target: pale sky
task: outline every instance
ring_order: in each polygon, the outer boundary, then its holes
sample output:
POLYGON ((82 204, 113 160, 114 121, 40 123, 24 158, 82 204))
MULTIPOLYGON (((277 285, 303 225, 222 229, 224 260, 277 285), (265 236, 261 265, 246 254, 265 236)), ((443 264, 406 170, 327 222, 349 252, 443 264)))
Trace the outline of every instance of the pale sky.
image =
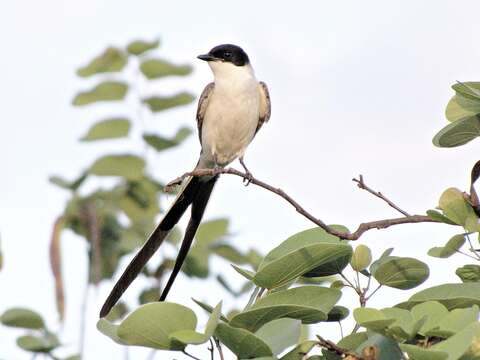
MULTIPOLYGON (((21 304, 43 313, 52 328, 56 328, 53 284, 48 263, 48 245, 53 220, 62 210, 68 194, 47 183, 51 173, 73 177, 111 145, 87 146, 76 141, 95 120, 94 111, 71 108, 72 95, 93 83, 78 80, 73 71, 110 44, 121 46, 136 38, 162 38, 162 54, 174 61, 192 63, 196 68, 193 77, 166 81, 199 94, 211 77, 210 69, 195 57, 224 42, 239 44, 248 52, 258 78, 268 83, 272 99, 272 118, 250 146, 245 159, 253 173, 259 178, 283 189, 326 223, 341 223, 353 230, 360 222, 398 216, 394 211, 353 184, 350 179, 362 173, 370 186, 385 193, 410 213, 421 213, 435 206, 442 191, 451 186, 467 190, 470 167, 478 160, 480 140, 456 149, 436 149, 430 141, 437 131, 447 124, 443 110, 453 93, 449 86, 457 80, 479 80, 480 49, 478 45, 480 4, 477 0, 383 1, 261 1, 107 1, 9 0, 0 2, 0 99, 0 156, 2 172, 0 179, 0 234, 5 266, 0 273, 0 311, 21 304)), ((266 252, 294 233, 313 226, 279 198, 253 186, 245 188, 238 178, 223 176, 213 196, 205 218, 230 217, 235 241, 243 248, 255 247, 266 252)), ((371 246, 376 257, 392 245, 397 255, 418 257, 430 264, 431 276, 422 288, 457 279, 454 272, 458 264, 469 263, 462 256, 440 261, 426 256, 429 247, 442 245, 457 230, 438 224, 421 224, 368 232, 360 242, 371 246)), ((78 316, 85 275, 84 242, 67 233, 62 244, 67 297, 67 319, 62 340, 73 345, 78 337, 78 316)), ((98 309, 112 284, 101 285, 89 305, 85 359, 122 358, 124 349, 94 330, 98 309)), ((154 172, 167 181, 193 167, 200 146, 193 135, 184 146, 155 158, 154 172)), ((194 294, 213 304, 224 295, 218 286, 198 281, 191 283, 181 276, 169 300, 189 305, 198 313, 201 326, 206 322, 202 312, 189 299, 194 294)), ((195 126, 195 104, 178 111, 165 113, 150 122, 150 127, 168 135, 181 125, 195 126)), ((14 337, 21 333, 0 326, 0 357, 7 359, 30 359, 30 355, 15 349, 14 337)), ((409 297, 416 291, 387 290, 370 301, 374 307, 390 306, 409 297)), ((233 275, 227 263, 215 261, 214 268, 233 275)), ((207 356, 206 345, 189 349, 197 356, 207 356)), ((144 359, 148 351, 131 349, 131 358, 144 359)), ((176 354, 162 352, 155 359, 184 359, 176 354)), ((329 336, 335 332, 321 325, 314 330, 329 336)), ((356 303, 347 292, 339 303, 356 303)), ((75 353, 75 347, 67 348, 65 354, 75 353)), ((224 303, 234 306, 227 294, 224 303)))

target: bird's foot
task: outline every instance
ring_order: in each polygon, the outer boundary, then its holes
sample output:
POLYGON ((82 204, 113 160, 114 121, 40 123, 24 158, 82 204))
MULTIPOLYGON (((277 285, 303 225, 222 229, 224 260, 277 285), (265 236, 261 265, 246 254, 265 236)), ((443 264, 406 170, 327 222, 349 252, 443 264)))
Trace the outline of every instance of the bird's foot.
POLYGON ((213 176, 217 176, 221 174, 223 169, 223 168, 217 165, 215 165, 213 169, 213 176))
POLYGON ((244 169, 245 171, 245 175, 243 179, 243 182, 245 186, 247 186, 251 183, 253 179, 253 175, 252 174, 246 166, 243 160, 243 156, 239 158, 240 163, 244 169))

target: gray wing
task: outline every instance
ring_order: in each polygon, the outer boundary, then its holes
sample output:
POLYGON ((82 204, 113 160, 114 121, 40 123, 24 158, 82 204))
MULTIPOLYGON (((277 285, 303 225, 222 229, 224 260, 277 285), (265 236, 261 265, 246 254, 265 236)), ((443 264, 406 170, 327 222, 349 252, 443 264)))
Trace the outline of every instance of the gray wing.
POLYGON ((270 97, 267 85, 263 82, 259 82, 260 100, 260 106, 259 119, 255 134, 259 131, 263 124, 269 120, 271 115, 271 104, 270 97))
POLYGON ((211 94, 213 93, 214 87, 214 82, 210 82, 204 89, 200 97, 198 104, 196 116, 197 122, 198 131, 200 143, 202 142, 202 127, 204 118, 211 94))

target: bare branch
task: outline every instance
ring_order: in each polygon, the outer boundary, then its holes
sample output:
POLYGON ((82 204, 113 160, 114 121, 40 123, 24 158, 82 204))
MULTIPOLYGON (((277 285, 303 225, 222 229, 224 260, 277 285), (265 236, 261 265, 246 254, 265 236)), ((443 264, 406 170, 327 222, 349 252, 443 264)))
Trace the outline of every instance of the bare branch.
POLYGON ((167 192, 171 191, 175 185, 179 185, 186 178, 192 176, 215 176, 221 174, 228 174, 238 176, 242 178, 248 178, 251 184, 254 184, 280 196, 294 207, 296 211, 315 224, 330 234, 346 240, 357 240, 367 231, 374 229, 384 229, 396 225, 411 223, 439 222, 425 215, 411 215, 400 218, 387 219, 368 222, 360 224, 356 231, 352 233, 339 231, 329 226, 320 219, 308 212, 296 201, 287 194, 281 188, 276 188, 266 183, 233 168, 217 168, 215 169, 198 169, 191 172, 188 172, 167 184, 165 188, 167 192))
POLYGON ((397 206, 390 200, 384 196, 381 192, 373 190, 365 184, 364 180, 362 175, 359 175, 359 179, 353 178, 352 181, 356 182, 358 187, 361 189, 365 190, 370 193, 386 202, 387 204, 407 217, 411 215, 397 206))

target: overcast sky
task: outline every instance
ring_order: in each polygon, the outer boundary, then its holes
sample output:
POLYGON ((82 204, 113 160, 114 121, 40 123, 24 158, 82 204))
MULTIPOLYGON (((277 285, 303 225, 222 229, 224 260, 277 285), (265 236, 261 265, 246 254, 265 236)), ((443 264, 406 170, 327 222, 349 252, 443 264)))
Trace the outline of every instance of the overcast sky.
MULTIPOLYGON (((456 149, 437 149, 430 142, 435 133, 446 124, 444 108, 453 93, 449 86, 457 80, 479 80, 480 3, 476 0, 384 1, 235 1, 117 1, 8 0, 0 2, 0 164, 0 234, 5 267, 0 274, 0 312, 9 307, 23 305, 39 311, 49 319, 55 319, 54 295, 48 261, 48 242, 54 218, 61 212, 68 194, 48 184, 47 177, 55 172, 73 178, 81 167, 87 167, 101 150, 94 146, 81 145, 76 141, 95 119, 91 112, 70 107, 73 94, 90 83, 77 80, 73 71, 110 44, 122 46, 134 38, 162 38, 162 54, 176 61, 195 64, 194 76, 176 81, 179 86, 198 94, 211 78, 209 67, 194 58, 217 44, 228 42, 242 46, 250 56, 258 78, 268 83, 272 100, 272 117, 250 147, 245 158, 252 172, 261 179, 283 188, 307 209, 328 223, 342 223, 354 230, 359 222, 397 216, 387 205, 356 188, 351 179, 361 173, 369 185, 385 193, 410 213, 420 213, 435 206, 442 191, 449 186, 467 189, 469 169, 479 157, 480 140, 456 149)), ((239 179, 225 176, 214 193, 206 218, 231 217, 235 241, 245 248, 255 247, 265 252, 289 236, 313 226, 280 199, 253 186, 245 188, 239 179)), ((432 276, 425 286, 457 280, 453 272, 463 257, 441 261, 425 256, 430 246, 443 244, 455 230, 444 226, 419 224, 369 232, 361 240, 372 247, 376 256, 392 245, 397 255, 414 256, 429 262, 432 276)), ((84 242, 68 234, 64 242, 64 269, 67 285, 67 318, 63 338, 68 344, 77 341, 78 315, 85 275, 84 242)), ((103 284, 90 301, 86 359, 122 357, 123 349, 95 331, 96 312, 112 284, 103 284)), ((200 149, 195 135, 183 147, 155 158, 155 172, 166 181, 191 168, 200 149)), ((195 104, 163 115, 149 127, 170 134, 181 124, 194 127, 195 104)), ((188 283, 181 277, 170 299, 194 307, 189 298, 193 291, 212 304, 220 299, 221 292, 205 291, 205 282, 188 283)), ((0 356, 9 359, 29 359, 29 355, 16 350, 13 336, 21 333, 0 327, 0 356)), ((407 298, 412 293, 388 290, 371 301, 371 306, 388 306, 407 298)), ((144 350, 134 350, 135 358, 146 358, 144 350)), ((161 353, 156 359, 173 358, 173 353, 161 353)), ((191 352, 205 355, 205 345, 191 352)), ((348 292, 340 303, 350 304, 348 292)))

